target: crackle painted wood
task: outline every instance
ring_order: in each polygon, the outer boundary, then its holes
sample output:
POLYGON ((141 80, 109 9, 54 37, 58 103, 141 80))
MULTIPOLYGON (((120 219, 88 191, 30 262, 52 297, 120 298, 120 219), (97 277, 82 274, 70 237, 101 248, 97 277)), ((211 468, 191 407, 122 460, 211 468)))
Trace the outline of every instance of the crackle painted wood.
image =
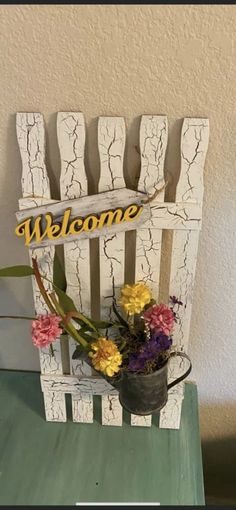
MULTIPOLYGON (((162 188, 164 184, 164 162, 167 143, 168 131, 167 118, 164 116, 142 116, 140 130, 141 173, 138 185, 138 189, 152 196, 155 191, 162 188)), ((145 281, 150 287, 154 297, 158 301, 160 269, 162 231, 154 228, 160 226, 160 216, 165 217, 168 213, 168 206, 164 205, 164 189, 151 203, 152 216, 151 221, 146 227, 137 231, 136 238, 136 254, 135 279, 145 281)), ((172 221, 175 217, 176 209, 173 213, 172 221)))
MULTIPOLYGON (((178 323, 175 328, 173 341, 179 350, 187 351, 188 347, 191 313, 192 309, 193 293, 198 246, 199 232, 193 230, 179 231, 173 231, 172 258, 170 276, 169 294, 178 296, 185 306, 178 306, 178 323)), ((181 135, 181 170, 176 193, 176 201, 183 201, 202 205, 203 193, 203 170, 208 146, 209 136, 209 123, 208 119, 193 118, 186 118, 183 123, 181 135)), ((160 423, 160 428, 174 428, 178 429, 180 426, 182 402, 184 394, 184 384, 182 383, 170 390, 167 404, 161 412, 160 423)), ((183 362, 177 359, 170 362, 169 379, 174 380, 184 369, 183 362)))
MULTIPOLYGON (((100 161, 100 169, 99 192, 114 190, 121 188, 125 188, 125 183, 123 175, 123 162, 126 136, 124 119, 120 117, 100 117, 98 124, 98 145, 100 161)), ((113 317, 112 306, 113 300, 116 302, 119 295, 120 289, 124 282, 125 260, 125 232, 119 232, 100 237, 99 242, 100 266, 100 299, 101 315, 103 319, 110 319, 113 317)), ((112 398, 108 395, 102 397, 102 423, 105 425, 111 425, 122 426, 122 409, 117 395, 112 398)))
MULTIPOLYGON (((87 177, 85 171, 84 159, 85 139, 85 126, 84 115, 79 112, 59 112, 57 116, 57 135, 61 161, 60 189, 62 200, 70 200, 70 207, 73 207, 72 203, 77 203, 76 199, 86 198, 88 191, 87 177)), ((89 317, 91 314, 90 263, 89 265, 90 255, 89 239, 80 239, 64 244, 65 271, 67 284, 67 292, 73 300, 77 309, 89 317)), ((93 422, 93 398, 92 393, 84 394, 81 392, 77 395, 70 391, 72 399, 72 411, 73 421, 78 422, 85 422, 89 423, 93 422)), ((70 338, 69 341, 70 365, 70 371, 72 375, 92 375, 91 367, 83 361, 71 359, 76 346, 74 339, 70 338)), ((65 202, 65 209, 69 204, 65 202)))
MULTIPOLYGON (((155 191, 162 188, 164 184, 164 164, 168 135, 167 116, 144 115, 141 119, 140 132, 140 144, 141 166, 140 176, 138 186, 138 190, 146 193, 151 197, 155 191)), ((163 210, 164 194, 164 188, 151 203, 152 214, 151 221, 145 228, 137 230, 136 235, 135 281, 141 280, 146 282, 151 289, 153 297, 158 300, 159 294, 159 284, 161 253, 162 231, 154 228, 160 226, 160 217, 158 217, 158 211, 165 218, 169 210, 165 207, 163 210)), ((131 424, 138 426, 151 426, 152 420, 152 416, 139 416, 131 415, 131 424)), ((176 216, 171 216, 171 223, 176 216)))
POLYGON ((117 390, 101 377, 88 374, 88 376, 80 375, 76 376, 72 375, 41 375, 41 386, 43 391, 50 391, 74 394, 78 396, 81 394, 90 395, 90 394, 97 395, 107 395, 108 393, 112 395, 117 395, 117 390))
MULTIPOLYGON (((154 297, 159 298, 159 287, 162 229, 173 229, 173 239, 169 294, 179 296, 185 307, 179 307, 179 323, 175 329, 174 344, 181 350, 187 351, 199 233, 202 215, 203 171, 209 136, 209 123, 207 119, 184 119, 181 137, 181 172, 177 188, 175 204, 164 202, 164 189, 147 207, 151 213, 144 223, 136 225, 136 253, 135 280, 145 280, 151 288, 154 297)), ((85 126, 83 114, 78 112, 59 112, 57 120, 57 130, 61 161, 61 171, 60 186, 62 203, 50 199, 50 189, 45 163, 45 137, 42 114, 17 113, 17 135, 22 161, 22 183, 23 197, 19 201, 18 219, 53 209, 60 211, 69 202, 73 209, 73 203, 98 202, 94 196, 87 197, 87 180, 84 164, 85 126)), ((123 161, 126 135, 124 119, 120 117, 100 117, 98 124, 98 146, 100 159, 99 204, 95 207, 99 207, 108 193, 111 207, 120 193, 120 200, 124 201, 141 193, 150 196, 164 185, 164 163, 168 134, 167 117, 154 115, 145 115, 141 117, 140 137, 141 170, 137 193, 126 189, 123 174, 123 161)), ((40 350, 41 384, 44 396, 46 419, 50 421, 66 421, 65 393, 70 393, 72 400, 73 421, 89 423, 93 421, 93 395, 102 395, 102 423, 108 425, 122 425, 122 411, 116 390, 91 370, 88 365, 80 361, 71 361, 75 343, 70 338, 70 375, 63 375, 62 357, 59 339, 55 344, 55 357, 51 358, 49 349, 40 350)), ((112 302, 117 300, 124 281, 125 231, 108 232, 99 239, 101 317, 108 320, 112 315, 112 302)), ((77 306, 84 313, 90 316, 91 292, 89 256, 89 239, 80 238, 64 244, 67 290, 77 306)), ((184 386, 181 384, 170 390, 168 403, 161 412, 159 427, 164 428, 179 428, 184 386)), ((37 256, 41 272, 51 280, 55 246, 51 245, 29 250, 30 256, 37 256)), ((168 379, 172 380, 185 370, 184 361, 177 358, 171 360, 168 379)), ((43 300, 33 281, 36 313, 43 313, 47 311, 43 300)), ((131 425, 151 427, 151 416, 142 417, 131 415, 131 425)), ((45 285, 50 290, 50 283, 45 285)))
MULTIPOLYGON (((21 178, 23 198, 19 203, 19 207, 32 207, 31 203, 35 200, 51 203, 49 182, 45 162, 45 135, 43 118, 41 114, 37 113, 17 113, 16 121, 17 137, 22 163, 22 180, 21 178)), ((45 412, 47 421, 66 421, 67 417, 66 412, 65 395, 61 393, 47 392, 44 393, 45 412)), ((50 349, 46 347, 40 350, 40 364, 42 374, 55 374, 62 373, 62 360, 60 342, 59 338, 54 344, 54 356, 51 355, 50 349)), ((41 274, 45 276, 52 281, 53 273, 53 261, 55 248, 51 246, 45 248, 41 248, 36 251, 33 249, 29 249, 30 264, 32 257, 36 257, 41 274)), ((34 278, 32 280, 34 295, 34 303, 36 314, 45 314, 48 310, 38 288, 34 278)), ((52 290, 51 284, 44 280, 46 290, 52 290)))

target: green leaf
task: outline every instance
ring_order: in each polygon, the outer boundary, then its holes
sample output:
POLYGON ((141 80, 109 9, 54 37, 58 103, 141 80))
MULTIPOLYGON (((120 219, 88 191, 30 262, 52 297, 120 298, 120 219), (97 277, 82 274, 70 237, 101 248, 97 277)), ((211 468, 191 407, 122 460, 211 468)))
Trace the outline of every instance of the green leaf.
MULTIPOLYGON (((90 322, 92 326, 90 326, 87 322, 87 327, 86 331, 92 331, 102 329, 106 329, 114 325, 114 323, 106 321, 95 321, 91 319, 89 319, 89 323, 90 322)), ((73 320, 78 323, 81 327, 84 327, 84 321, 76 317, 74 317, 73 320)))
POLYGON ((82 325, 83 327, 85 323, 90 331, 96 331, 96 329, 95 327, 90 320, 86 316, 81 313, 77 311, 72 311, 67 313, 67 321, 71 319, 75 319, 75 318, 79 319, 82 323, 82 325))
POLYGON ((79 345, 78 345, 73 353, 72 358, 74 360, 79 359, 83 353, 84 351, 83 347, 79 345))
POLYGON ((112 322, 106 321, 96 321, 90 320, 90 322, 94 325, 96 329, 106 329, 112 326, 113 324, 112 322))
POLYGON ((95 326, 91 323, 93 322, 77 310, 73 301, 64 291, 59 288, 53 283, 53 287, 59 299, 59 303, 65 313, 74 312, 78 315, 78 317, 74 317, 72 318, 82 326, 84 326, 84 324, 87 324, 89 330, 93 331, 96 330, 95 326))
POLYGON ((78 330, 79 335, 85 340, 89 342, 93 341, 97 339, 97 333, 96 335, 91 334, 91 335, 88 334, 82 330, 84 328, 80 328, 82 329, 78 330))
POLYGON ((0 270, 0 277, 23 277, 30 276, 34 274, 33 268, 31 266, 25 265, 19 265, 17 266, 6 267, 1 269, 0 270))
MULTIPOLYGON (((78 324, 82 327, 80 328, 84 327, 84 322, 80 319, 76 317, 73 317, 73 320, 78 324)), ((86 331, 93 331, 93 328, 92 328, 88 326, 87 325, 86 331)))
POLYGON ((119 313, 115 306, 114 301, 113 303, 113 310, 115 314, 116 315, 120 322, 125 328, 129 330, 129 326, 128 324, 119 313))
POLYGON ((125 342, 127 341, 123 339, 119 347, 119 351, 122 352, 125 347, 127 342, 125 342))
POLYGON ((67 294, 53 283, 53 287, 59 299, 59 303, 60 305, 63 309, 65 313, 73 311, 77 311, 77 310, 73 301, 67 294))
POLYGON ((146 305, 145 304, 144 310, 146 310, 153 306, 155 303, 156 305, 156 300, 155 299, 151 299, 149 303, 146 305))
POLYGON ((56 252, 55 253, 53 265, 53 282, 56 287, 65 292, 66 290, 67 285, 66 280, 65 273, 60 261, 60 260, 56 252))
MULTIPOLYGON (((114 322, 112 325, 113 328, 116 328, 120 330, 124 330, 124 325, 122 325, 122 324, 118 322, 114 322)), ((126 326, 125 329, 127 329, 126 326)))

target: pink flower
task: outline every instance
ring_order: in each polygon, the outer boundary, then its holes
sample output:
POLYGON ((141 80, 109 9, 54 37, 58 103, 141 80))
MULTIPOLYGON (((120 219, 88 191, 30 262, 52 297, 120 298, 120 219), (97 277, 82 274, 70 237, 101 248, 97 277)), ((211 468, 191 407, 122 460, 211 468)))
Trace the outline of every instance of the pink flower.
POLYGON ((61 334, 63 330, 58 326, 62 319, 58 316, 54 314, 49 314, 47 315, 39 315, 32 323, 32 342, 36 347, 41 348, 50 345, 61 334))
POLYGON ((157 331, 155 332, 162 331, 165 335, 169 335, 173 327, 174 323, 174 314, 170 308, 163 304, 159 305, 155 304, 146 311, 145 311, 143 315, 145 320, 148 324, 151 329, 157 331))

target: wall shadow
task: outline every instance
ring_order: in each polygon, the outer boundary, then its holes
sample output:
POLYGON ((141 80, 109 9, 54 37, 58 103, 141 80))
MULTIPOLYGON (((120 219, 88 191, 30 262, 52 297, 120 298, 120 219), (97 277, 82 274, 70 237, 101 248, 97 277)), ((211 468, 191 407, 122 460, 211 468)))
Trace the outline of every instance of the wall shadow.
MULTIPOLYGON (((236 505, 236 428, 234 425, 236 414, 236 404, 227 404, 220 406, 202 406, 201 413, 207 412, 211 414, 215 417, 215 422, 217 416, 221 416, 222 421, 224 421, 224 417, 228 414, 232 416, 232 426, 231 430, 235 430, 235 432, 226 437, 218 437, 202 440, 202 448, 203 468, 206 499, 206 503, 210 505, 213 504, 217 504, 236 505)), ((212 426, 214 422, 214 419, 212 419, 212 426)), ((216 431, 212 430, 212 434, 216 431)))

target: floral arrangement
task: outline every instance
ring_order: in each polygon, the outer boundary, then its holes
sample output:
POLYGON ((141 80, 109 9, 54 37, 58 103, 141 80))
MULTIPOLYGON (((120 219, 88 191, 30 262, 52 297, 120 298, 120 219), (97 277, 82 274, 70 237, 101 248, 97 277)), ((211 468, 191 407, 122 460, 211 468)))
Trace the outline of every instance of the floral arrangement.
POLYGON ((123 371, 145 374, 153 373, 164 364, 170 355, 173 341, 172 337, 174 326, 178 319, 177 309, 184 304, 174 296, 170 297, 169 305, 156 303, 147 284, 140 282, 131 285, 125 284, 121 290, 120 298, 117 303, 121 307, 122 312, 118 311, 117 305, 113 302, 114 320, 110 321, 95 321, 81 313, 77 310, 71 298, 66 293, 65 276, 57 259, 54 271, 54 277, 51 283, 52 291, 47 291, 44 284, 45 277, 40 273, 36 259, 32 259, 32 266, 17 266, 0 269, 0 277, 19 276, 34 276, 39 289, 48 309, 48 314, 31 317, 22 317, 3 316, 11 318, 23 318, 32 320, 32 342, 38 348, 50 347, 53 356, 53 343, 61 336, 63 337, 68 334, 76 341, 77 345, 73 355, 74 359, 82 358, 87 360, 93 368, 107 378, 115 377, 123 371))

